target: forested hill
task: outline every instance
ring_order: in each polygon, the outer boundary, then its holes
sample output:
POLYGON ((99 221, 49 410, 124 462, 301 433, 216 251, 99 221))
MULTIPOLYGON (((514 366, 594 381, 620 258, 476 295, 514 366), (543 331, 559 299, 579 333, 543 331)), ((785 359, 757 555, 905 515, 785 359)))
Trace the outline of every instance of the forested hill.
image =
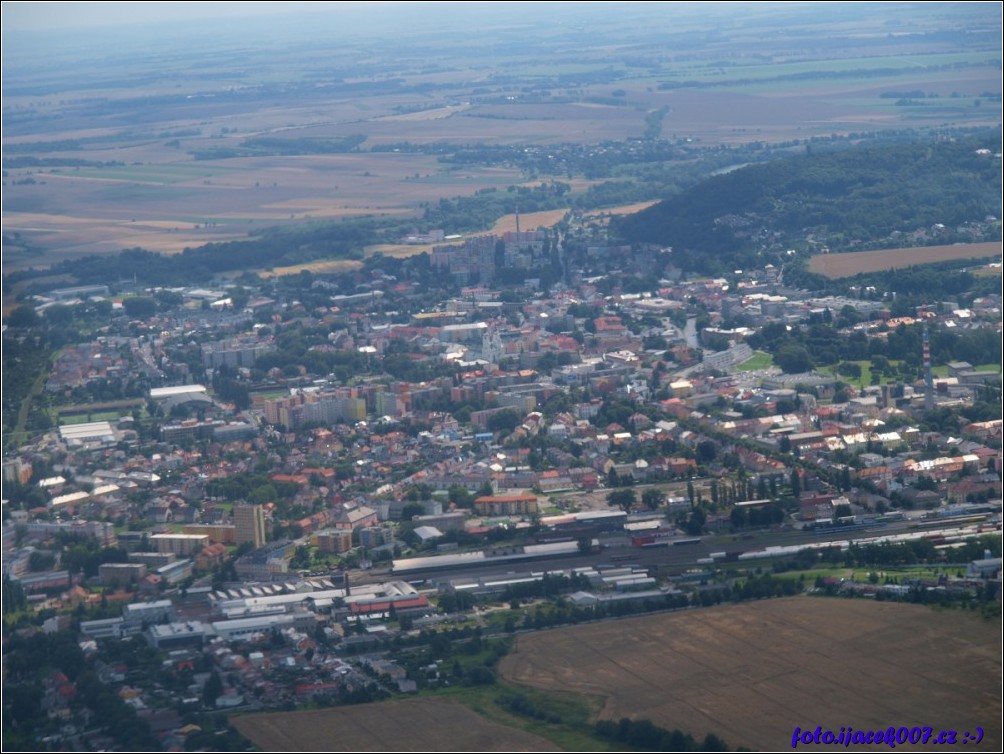
POLYGON ((999 240, 1000 224, 985 220, 1001 214, 1000 129, 986 133, 949 140, 809 153, 767 163, 754 165, 710 178, 688 191, 620 221, 613 229, 630 242, 648 242, 672 246, 679 267, 705 273, 716 273, 749 266, 791 248, 802 250, 827 245, 834 251, 917 245, 911 233, 940 223, 946 227, 939 244, 959 240, 999 240), (954 237, 964 225, 963 238, 954 237))

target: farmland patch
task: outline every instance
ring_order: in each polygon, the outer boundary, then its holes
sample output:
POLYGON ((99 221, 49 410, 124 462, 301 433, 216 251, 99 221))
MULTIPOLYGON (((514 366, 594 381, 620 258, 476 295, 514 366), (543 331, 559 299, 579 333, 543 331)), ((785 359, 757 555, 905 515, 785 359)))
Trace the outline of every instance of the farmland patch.
POLYGON ((459 703, 425 698, 307 711, 261 714, 231 718, 234 727, 263 751, 400 751, 404 752, 449 751, 561 751, 544 738, 491 722, 459 703))
POLYGON ((924 606, 872 601, 800 597, 590 624, 520 636, 515 650, 502 661, 501 670, 507 680, 547 690, 606 696, 602 719, 645 718, 666 729, 679 728, 699 737, 711 731, 732 745, 767 751, 789 747, 794 726, 840 730, 842 725, 862 729, 928 725, 961 731, 982 727, 985 735, 977 750, 999 750, 1001 740, 1000 627, 957 612, 934 612, 924 606))
POLYGON ((810 271, 832 279, 847 277, 862 273, 874 272, 940 262, 1000 256, 1002 252, 1002 243, 998 241, 987 243, 961 244, 946 246, 930 246, 817 255, 812 257, 809 263, 810 271))

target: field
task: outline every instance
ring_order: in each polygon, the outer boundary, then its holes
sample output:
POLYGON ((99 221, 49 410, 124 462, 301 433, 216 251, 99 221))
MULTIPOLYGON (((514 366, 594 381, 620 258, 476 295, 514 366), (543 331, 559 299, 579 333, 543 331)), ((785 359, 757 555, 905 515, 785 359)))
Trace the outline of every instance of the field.
POLYGON ((679 728, 702 738, 709 731, 721 736, 731 747, 743 746, 758 750, 788 750, 794 726, 840 730, 840 726, 879 730, 892 726, 929 726, 960 731, 983 727, 985 737, 975 750, 1001 750, 1000 627, 954 611, 936 612, 922 606, 868 601, 801 597, 591 624, 519 636, 516 650, 503 659, 501 669, 507 680, 541 689, 606 696, 602 718, 646 718, 665 728, 679 728))
POLYGON ((773 363, 772 356, 768 353, 760 351, 755 351, 753 356, 749 359, 736 366, 733 370, 739 372, 758 371, 769 368, 773 363))
POLYGON ((1002 252, 1002 242, 996 242, 939 246, 914 247, 894 249, 817 255, 811 258, 809 265, 810 271, 832 279, 848 277, 862 273, 875 272, 912 266, 939 262, 992 257, 999 257, 1002 252))
POLYGON ((516 26, 508 8, 477 3, 476 21, 465 13, 437 17, 421 7, 394 13, 398 30, 360 9, 260 27, 235 20, 226 39, 199 25, 171 34, 154 29, 94 30, 84 35, 48 30, 12 37, 4 50, 4 272, 133 247, 171 253, 210 242, 235 239, 261 227, 328 218, 379 216, 407 221, 440 199, 554 178, 579 191, 602 180, 577 169, 523 169, 518 162, 440 162, 439 147, 593 145, 654 137, 710 146, 756 142, 765 144, 894 129, 1000 124, 1000 13, 986 3, 891 13, 880 7, 802 9, 759 5, 741 11, 707 4, 693 8, 656 5, 523 8, 516 26), (903 101, 889 93, 921 92, 903 101))
POLYGON ((320 710, 253 715, 230 718, 233 725, 263 751, 522 751, 561 751, 544 738, 491 722, 457 702, 425 698, 320 710))
MULTIPOLYGON (((521 213, 519 217, 519 225, 522 232, 541 228, 549 228, 560 223, 569 211, 568 208, 529 213, 521 213)), ((516 231, 516 214, 510 214, 502 217, 496 222, 490 232, 497 235, 516 231)))

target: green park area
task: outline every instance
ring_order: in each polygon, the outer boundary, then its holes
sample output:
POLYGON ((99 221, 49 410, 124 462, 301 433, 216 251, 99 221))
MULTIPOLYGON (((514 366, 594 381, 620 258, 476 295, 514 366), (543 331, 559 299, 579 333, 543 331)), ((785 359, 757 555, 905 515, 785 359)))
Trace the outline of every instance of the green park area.
POLYGON ((734 371, 744 372, 757 371, 766 369, 773 365, 773 361, 771 355, 762 351, 755 351, 753 356, 736 367, 734 371))

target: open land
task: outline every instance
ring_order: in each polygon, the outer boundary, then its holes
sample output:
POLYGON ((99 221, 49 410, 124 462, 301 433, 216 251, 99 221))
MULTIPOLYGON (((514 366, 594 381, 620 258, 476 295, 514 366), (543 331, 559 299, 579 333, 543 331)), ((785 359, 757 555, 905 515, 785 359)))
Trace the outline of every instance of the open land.
POLYGON ((927 726, 962 731, 985 730, 978 751, 1001 749, 1000 627, 954 611, 939 612, 917 605, 856 600, 800 597, 591 624, 519 636, 516 649, 502 660, 501 670, 506 680, 543 689, 606 697, 602 718, 648 719, 667 729, 677 728, 701 737, 710 730, 733 747, 743 746, 758 750, 788 749, 794 727, 840 730, 841 726, 878 730, 891 726, 927 726))
POLYGON ((409 34, 355 25, 351 12, 339 15, 336 32, 347 44, 331 46, 331 18, 317 15, 313 24, 268 27, 269 44, 253 53, 248 34, 233 29, 231 38, 194 27, 156 45, 158 56, 149 58, 150 41, 140 36, 103 41, 98 37, 11 39, 4 49, 4 272, 133 246, 170 253, 209 242, 230 240, 269 225, 358 217, 421 218, 424 207, 439 200, 549 178, 567 182, 576 193, 597 180, 566 169, 532 175, 515 165, 442 162, 435 151, 444 145, 545 147, 659 138, 705 147, 755 142, 775 144, 820 137, 923 127, 997 125, 1001 116, 999 22, 976 4, 916 16, 902 35, 903 21, 827 10, 758 7, 741 20, 712 4, 691 11, 652 3, 610 8, 599 4, 576 10, 573 24, 552 23, 561 9, 529 10, 519 27, 501 6, 492 22, 481 19, 478 34, 454 33, 464 18, 438 19, 412 9, 398 14, 409 34), (894 97, 895 92, 919 92, 924 96, 894 97), (533 24, 533 11, 549 22, 533 24), (333 142, 355 139, 343 149, 333 142))
POLYGON ((863 273, 883 271, 931 263, 992 257, 1000 257, 1002 252, 1002 242, 963 244, 947 246, 931 246, 815 255, 809 262, 810 271, 832 279, 848 277, 863 273))
POLYGON ((425 698, 307 711, 261 714, 231 718, 232 724, 262 751, 559 751, 555 745, 543 738, 489 721, 457 702, 425 698))

